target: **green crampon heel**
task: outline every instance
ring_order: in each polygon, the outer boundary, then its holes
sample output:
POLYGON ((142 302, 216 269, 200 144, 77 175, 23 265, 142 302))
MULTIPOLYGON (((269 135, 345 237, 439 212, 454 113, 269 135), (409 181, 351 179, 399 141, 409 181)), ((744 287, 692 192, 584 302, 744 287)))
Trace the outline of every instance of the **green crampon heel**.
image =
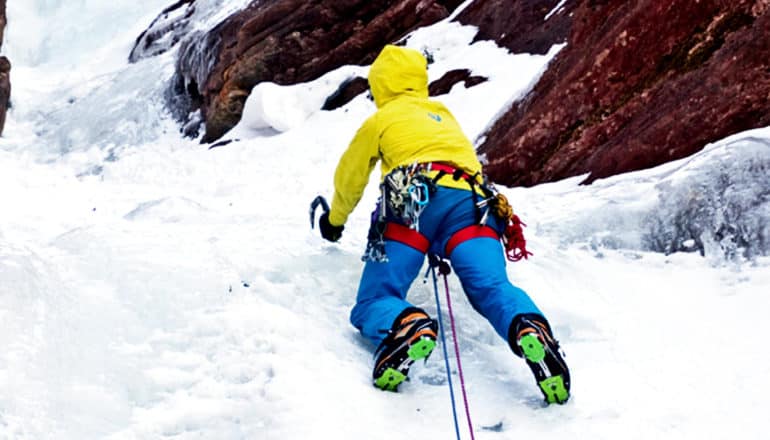
POLYGON ((563 404, 569 399, 569 392, 566 387, 562 375, 550 377, 540 382, 539 385, 545 396, 546 400, 549 404, 556 403, 563 404))
MULTIPOLYGON (((550 404, 556 403, 561 404, 565 403, 569 398, 569 392, 563 376, 559 375, 551 376, 537 382, 545 397, 546 402, 550 404)), ((530 362, 534 364, 539 364, 544 361, 547 355, 546 347, 540 339, 533 333, 523 336, 519 341, 519 345, 525 358, 530 362)))
POLYGON ((425 359, 431 354, 437 343, 432 338, 423 337, 409 347, 407 354, 409 361, 400 370, 392 367, 387 368, 379 377, 375 379, 374 384, 376 387, 386 391, 396 391, 399 385, 407 379, 408 369, 414 361, 425 359))
POLYGON ((407 376, 394 368, 391 367, 386 369, 380 377, 376 379, 374 383, 376 387, 386 391, 395 391, 400 384, 407 378, 407 376))

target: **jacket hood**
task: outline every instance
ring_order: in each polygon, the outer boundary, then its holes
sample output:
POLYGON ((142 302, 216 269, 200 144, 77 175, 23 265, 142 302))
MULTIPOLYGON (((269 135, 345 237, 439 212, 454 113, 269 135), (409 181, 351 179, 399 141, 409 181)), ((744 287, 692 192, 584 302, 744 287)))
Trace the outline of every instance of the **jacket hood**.
POLYGON ((428 98, 428 86, 427 61, 421 53, 415 50, 387 44, 372 64, 369 72, 368 81, 372 95, 378 108, 400 95, 406 95, 428 98))

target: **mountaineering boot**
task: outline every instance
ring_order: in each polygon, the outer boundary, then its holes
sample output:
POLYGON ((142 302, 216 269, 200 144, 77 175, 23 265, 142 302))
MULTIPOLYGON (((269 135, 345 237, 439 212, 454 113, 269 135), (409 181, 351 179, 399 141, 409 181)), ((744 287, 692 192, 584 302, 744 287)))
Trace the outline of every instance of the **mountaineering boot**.
POLYGON ((535 314, 517 315, 510 325, 508 338, 509 344, 516 355, 524 358, 531 370, 540 389, 544 396, 547 403, 564 403, 569 399, 570 377, 568 368, 562 356, 558 342, 553 337, 550 327, 547 322, 542 316, 535 314))
POLYGON ((398 387, 407 377, 410 366, 417 360, 427 359, 436 345, 436 339, 438 326, 436 321, 432 319, 422 310, 415 308, 408 308, 397 317, 392 328, 375 353, 375 364, 373 372, 374 385, 383 390, 396 391, 398 387))

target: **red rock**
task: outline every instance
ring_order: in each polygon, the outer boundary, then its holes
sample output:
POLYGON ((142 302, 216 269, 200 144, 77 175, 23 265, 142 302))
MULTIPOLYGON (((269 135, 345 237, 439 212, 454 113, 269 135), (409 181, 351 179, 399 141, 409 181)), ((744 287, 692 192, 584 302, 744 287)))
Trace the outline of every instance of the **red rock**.
POLYGON ((462 0, 402 0, 396 1, 374 0, 324 0, 316 2, 297 0, 278 0, 269 2, 252 2, 249 7, 232 16, 198 39, 190 39, 182 44, 178 68, 177 89, 194 90, 201 98, 201 109, 206 122, 206 132, 202 141, 210 142, 219 138, 240 120, 243 106, 253 86, 262 81, 269 81, 284 85, 312 80, 331 70, 347 64, 369 64, 385 44, 396 41, 415 28, 433 23, 446 17, 462 0))
POLYGON ((488 78, 476 75, 471 75, 471 71, 467 69, 458 69, 447 72, 440 78, 434 81, 429 84, 429 96, 436 96, 448 93, 454 85, 460 82, 463 82, 465 87, 469 88, 487 81, 488 78))
MULTIPOLYGON (((0 56, 0 135, 2 135, 5 123, 6 115, 10 103, 11 87, 10 76, 11 64, 7 57, 3 56, 0 56)), ((0 47, 2 47, 4 36, 4 31, 7 24, 6 7, 6 0, 0 0, 0 47)))
POLYGON ((353 77, 343 82, 335 93, 328 97, 322 107, 322 110, 333 110, 343 106, 362 93, 368 91, 368 82, 366 78, 360 77, 353 77))
POLYGON ((460 23, 474 25, 480 29, 474 40, 495 40, 500 46, 505 47, 516 53, 529 53, 546 54, 553 44, 566 42, 572 24, 571 13, 578 1, 570 0, 563 4, 560 0, 488 0, 473 2, 458 15, 457 19, 460 23))
POLYGON ((4 56, 0 56, 0 135, 2 135, 5 123, 7 111, 9 107, 11 92, 11 85, 10 78, 11 62, 4 56))
POLYGON ((3 43, 4 37, 4 33, 7 23, 6 4, 6 0, 0 0, 0 49, 3 43))
POLYGON ((486 170, 495 181, 508 185, 529 185, 590 173, 586 182, 620 173, 646 168, 691 155, 709 143, 743 130, 770 125, 770 23, 768 0, 672 0, 665 2, 642 0, 635 2, 608 0, 604 1, 581 1, 574 11, 572 31, 567 45, 558 55, 530 94, 516 104, 493 125, 479 149, 488 159, 486 170))
MULTIPOLYGON (((451 70, 437 80, 434 81, 429 84, 429 96, 436 96, 448 93, 456 83, 463 82, 466 89, 489 80, 485 77, 471 75, 470 70, 466 69, 451 70)), ((366 78, 358 77, 354 77, 343 82, 335 93, 328 97, 322 107, 322 110, 332 110, 343 106, 360 94, 368 91, 368 82, 366 78)))

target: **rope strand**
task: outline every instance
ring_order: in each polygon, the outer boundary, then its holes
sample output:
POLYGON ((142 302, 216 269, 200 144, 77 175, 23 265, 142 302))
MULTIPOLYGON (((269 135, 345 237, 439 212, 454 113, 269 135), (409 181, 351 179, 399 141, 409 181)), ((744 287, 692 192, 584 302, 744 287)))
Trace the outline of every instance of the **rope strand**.
MULTIPOLYGON (((461 361, 458 341, 448 282, 448 275, 451 271, 449 264, 436 257, 435 261, 439 268, 439 273, 443 275, 446 294, 447 308, 451 327, 457 365, 463 399, 471 440, 475 440, 473 427, 470 413, 465 384, 461 361)), ((460 439, 456 408, 446 345, 446 340, 441 319, 441 312, 435 266, 432 269, 435 293, 437 305, 442 341, 444 348, 444 353, 448 379, 449 381, 455 427, 458 439, 460 439)))
POLYGON ((438 290, 437 277, 435 271, 435 266, 431 266, 431 270, 434 287, 435 297, 437 305, 437 312, 440 332, 444 357, 445 365, 449 387, 455 429, 457 440, 461 440, 454 394, 453 385, 450 372, 449 358, 441 311, 440 298, 438 290))

